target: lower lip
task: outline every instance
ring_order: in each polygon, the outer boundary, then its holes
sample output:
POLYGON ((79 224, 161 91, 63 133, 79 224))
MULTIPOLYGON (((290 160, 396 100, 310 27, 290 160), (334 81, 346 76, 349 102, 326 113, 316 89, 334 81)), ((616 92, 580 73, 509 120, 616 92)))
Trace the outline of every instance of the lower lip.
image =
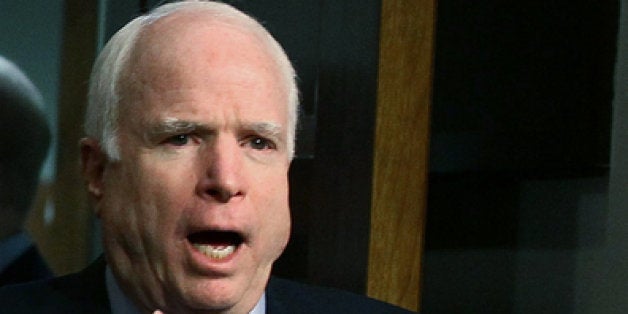
POLYGON ((186 241, 188 250, 193 264, 203 272, 206 272, 212 274, 224 274, 230 272, 234 266, 235 260, 239 254, 242 248, 242 244, 237 246, 234 251, 230 255, 220 259, 213 258, 209 257, 200 251, 195 247, 188 241, 186 241))

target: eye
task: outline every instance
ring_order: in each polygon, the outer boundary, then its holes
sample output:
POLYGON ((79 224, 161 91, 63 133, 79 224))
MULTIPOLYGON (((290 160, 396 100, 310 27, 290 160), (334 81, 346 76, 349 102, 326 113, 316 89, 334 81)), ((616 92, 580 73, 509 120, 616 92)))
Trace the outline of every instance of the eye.
POLYGON ((188 134, 179 134, 174 136, 173 136, 166 139, 164 143, 169 144, 175 146, 184 146, 188 144, 190 140, 190 135, 188 134))
POLYGON ((254 137, 249 140, 248 145, 252 148, 256 150, 261 150, 272 149, 276 148, 273 142, 267 139, 260 137, 254 137))

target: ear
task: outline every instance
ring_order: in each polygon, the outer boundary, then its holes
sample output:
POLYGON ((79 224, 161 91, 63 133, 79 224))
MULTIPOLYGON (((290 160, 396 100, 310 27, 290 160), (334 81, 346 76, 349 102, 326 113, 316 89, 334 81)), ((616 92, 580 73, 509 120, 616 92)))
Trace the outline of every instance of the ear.
POLYGON ((103 176, 107 160, 107 156, 102 150, 98 141, 92 138, 82 138, 79 143, 80 147, 81 167, 82 174, 86 184, 89 195, 97 201, 100 200, 103 194, 103 176))

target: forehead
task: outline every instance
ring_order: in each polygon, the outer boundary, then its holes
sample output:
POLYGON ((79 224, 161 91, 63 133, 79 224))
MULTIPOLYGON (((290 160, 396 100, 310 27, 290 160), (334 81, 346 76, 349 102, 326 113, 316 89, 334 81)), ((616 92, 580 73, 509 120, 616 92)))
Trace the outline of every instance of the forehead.
POLYGON ((158 92, 162 98, 170 97, 169 101, 184 102, 210 98, 231 97, 234 102, 254 104, 260 106, 259 110, 287 111, 281 114, 287 114, 288 106, 287 84, 283 84, 280 68, 259 36, 245 27, 213 21, 205 15, 194 12, 180 12, 163 18, 146 27, 140 34, 128 61, 129 65, 121 75, 122 103, 128 104, 140 102, 143 109, 172 109, 170 108, 147 108, 152 102, 145 103, 150 92, 158 92))
MULTIPOLYGON (((128 68, 132 69, 154 65, 170 65, 176 70, 178 65, 194 62, 203 62, 207 65, 226 64, 236 64, 249 65, 254 62, 260 67, 272 68, 274 72, 279 72, 279 66, 271 55, 267 40, 258 28, 249 25, 246 21, 236 22, 234 18, 216 17, 209 13, 202 10, 198 12, 186 10, 172 13, 149 24, 141 31, 131 55, 131 60, 128 68)), ((198 66, 202 64, 194 64, 198 66)))

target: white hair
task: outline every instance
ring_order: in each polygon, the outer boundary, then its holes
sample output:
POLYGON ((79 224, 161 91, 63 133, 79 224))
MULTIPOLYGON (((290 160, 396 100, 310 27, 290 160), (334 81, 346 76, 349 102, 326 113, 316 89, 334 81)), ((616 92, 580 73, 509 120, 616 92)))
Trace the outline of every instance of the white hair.
POLYGON ((119 145, 117 139, 117 128, 121 88, 119 84, 123 70, 129 66, 128 61, 141 31, 148 25, 166 16, 182 10, 190 10, 207 12, 208 18, 231 25, 245 28, 253 34, 261 38, 271 56, 278 66, 288 94, 288 115, 287 148, 289 159, 294 156, 295 141, 299 99, 295 71, 288 57, 282 47, 259 22, 231 6, 223 3, 208 1, 191 1, 187 0, 168 4, 158 7, 147 14, 136 18, 127 24, 114 35, 105 46, 96 60, 90 78, 87 107, 84 125, 84 129, 87 136, 98 139, 103 150, 111 160, 120 160, 119 145))

